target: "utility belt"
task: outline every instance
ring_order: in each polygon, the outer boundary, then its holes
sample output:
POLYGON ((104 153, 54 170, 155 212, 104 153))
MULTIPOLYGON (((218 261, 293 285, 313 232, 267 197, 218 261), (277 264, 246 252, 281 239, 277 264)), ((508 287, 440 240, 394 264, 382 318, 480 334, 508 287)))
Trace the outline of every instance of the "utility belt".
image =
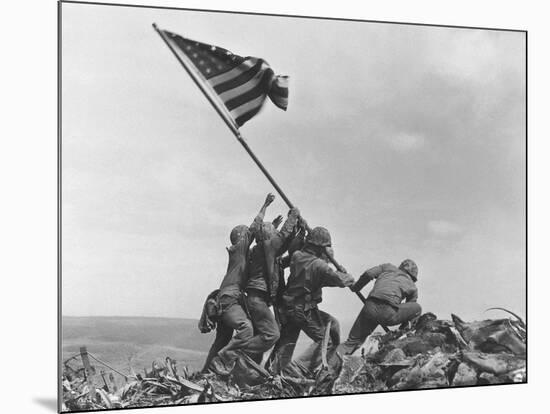
POLYGON ((216 312, 216 316, 219 320, 225 311, 235 304, 239 304, 244 309, 246 309, 246 303, 245 298, 242 292, 237 295, 224 295, 218 296, 216 303, 215 312, 216 312))
POLYGON ((258 289, 252 288, 250 288, 245 291, 246 296, 254 296, 258 297, 267 302, 271 301, 270 295, 265 291, 258 289))
POLYGON ((259 289, 253 288, 248 288, 250 289, 246 289, 245 293, 246 297, 255 297, 259 298, 263 301, 269 306, 273 305, 275 301, 274 300, 268 292, 259 289))
POLYGON ((321 298, 315 299, 311 293, 307 293, 297 297, 293 296, 283 295, 282 300, 283 309, 289 309, 302 306, 305 312, 309 310, 317 307, 318 303, 321 303, 321 298))

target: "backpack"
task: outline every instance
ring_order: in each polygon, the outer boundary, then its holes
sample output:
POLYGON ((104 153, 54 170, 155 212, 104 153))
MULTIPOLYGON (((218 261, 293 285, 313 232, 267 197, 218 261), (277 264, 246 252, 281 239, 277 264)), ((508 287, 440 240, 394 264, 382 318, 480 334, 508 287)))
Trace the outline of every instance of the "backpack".
POLYGON ((218 299, 219 289, 216 289, 209 294, 206 299, 204 303, 202 313, 198 325, 199 331, 202 333, 207 333, 215 329, 219 318, 218 299))

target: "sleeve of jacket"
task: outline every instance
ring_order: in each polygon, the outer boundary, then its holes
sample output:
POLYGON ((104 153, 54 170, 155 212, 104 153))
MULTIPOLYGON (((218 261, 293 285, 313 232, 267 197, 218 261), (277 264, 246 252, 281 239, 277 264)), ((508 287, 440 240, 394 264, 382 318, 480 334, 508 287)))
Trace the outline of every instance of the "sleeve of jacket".
POLYGON ((355 289, 360 290, 368 283, 372 280, 376 279, 381 274, 385 271, 386 264, 380 264, 382 265, 375 266, 365 271, 359 278, 355 285, 355 289))
POLYGON ((287 243, 294 233, 295 228, 298 220, 298 215, 294 209, 291 209, 289 214, 285 222, 282 227, 277 233, 277 235, 273 238, 272 243, 272 247, 277 251, 277 255, 283 254, 286 249, 283 247, 288 246, 287 243))
POLYGON ((248 234, 248 247, 252 244, 253 240, 260 238, 257 236, 259 236, 261 229, 264 217, 263 215, 259 214, 254 218, 254 219, 252 223, 249 227, 248 234))
POLYGON ((352 276, 346 273, 341 272, 333 270, 328 264, 320 260, 319 260, 316 266, 316 274, 322 287, 348 287, 354 284, 355 281, 352 276))
POLYGON ((305 234, 302 232, 298 232, 298 233, 294 235, 294 236, 290 242, 287 251, 288 249, 288 255, 291 256, 295 252, 302 249, 304 247, 305 241, 305 234))
POLYGON ((289 237, 293 232, 296 226, 298 219, 298 217, 297 210, 293 209, 291 209, 287 218, 280 231, 279 232, 285 239, 289 237))
POLYGON ((406 302, 416 302, 418 298, 418 290, 416 286, 413 282, 411 282, 411 286, 408 289, 406 293, 406 302))

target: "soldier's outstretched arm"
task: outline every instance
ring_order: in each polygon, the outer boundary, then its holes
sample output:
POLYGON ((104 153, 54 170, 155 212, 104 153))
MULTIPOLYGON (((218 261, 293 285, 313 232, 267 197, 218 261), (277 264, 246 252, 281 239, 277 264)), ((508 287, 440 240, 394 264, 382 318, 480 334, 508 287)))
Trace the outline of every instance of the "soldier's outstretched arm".
POLYGON ((274 201, 275 197, 272 193, 268 193, 264 202, 253 222, 249 228, 251 235, 256 236, 260 230, 265 217, 266 211, 268 206, 274 201))
POLYGON ((295 228, 300 214, 299 209, 295 207, 290 210, 288 216, 285 222, 282 227, 269 242, 270 248, 274 250, 277 256, 282 255, 288 248, 292 237, 295 233, 295 228))
POLYGON ((318 270, 321 281, 321 285, 328 287, 348 287, 352 286, 355 282, 354 278, 351 274, 333 270, 328 264, 324 263, 320 265, 318 270))
POLYGON ((276 230, 279 227, 283 220, 283 216, 282 215, 278 215, 275 219, 273 219, 272 223, 276 230))
POLYGON ((271 194, 273 193, 268 193, 264 202, 258 214, 258 216, 262 216, 262 221, 265 216, 266 210, 269 205, 271 205, 275 198, 275 195, 271 194))
POLYGON ((289 210, 288 216, 279 233, 285 241, 287 239, 294 233, 295 228, 297 224, 300 213, 299 209, 295 207, 289 210))
POLYGON ((377 278, 384 270, 384 265, 379 265, 369 269, 362 273, 357 282, 352 286, 351 290, 355 292, 359 291, 363 288, 371 281, 377 278))
POLYGON ((355 284, 355 280, 353 276, 349 273, 345 273, 337 271, 334 273, 337 273, 340 280, 342 284, 341 287, 350 287, 354 285, 355 284))

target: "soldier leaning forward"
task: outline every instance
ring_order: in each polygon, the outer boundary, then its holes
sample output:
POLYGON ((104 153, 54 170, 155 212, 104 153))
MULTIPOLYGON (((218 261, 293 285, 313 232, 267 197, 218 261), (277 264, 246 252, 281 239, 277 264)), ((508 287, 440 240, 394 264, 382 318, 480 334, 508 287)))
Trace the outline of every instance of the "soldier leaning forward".
POLYGON ((243 225, 236 226, 230 233, 231 246, 227 248, 229 258, 227 272, 221 284, 217 300, 219 319, 218 325, 220 331, 213 345, 214 348, 227 339, 234 330, 236 335, 219 351, 217 356, 213 358, 210 364, 210 369, 219 374, 227 374, 237 357, 235 351, 242 348, 253 336, 253 326, 243 306, 242 290, 243 284, 246 279, 250 245, 261 229, 266 209, 274 200, 275 196, 269 193, 262 207, 250 227, 243 225))
POLYGON ((267 222, 263 223, 256 245, 251 249, 248 281, 246 285, 246 303, 254 329, 254 337, 244 346, 243 351, 259 363, 262 359, 263 353, 273 346, 279 338, 279 328, 274 315, 269 308, 274 303, 281 281, 280 257, 287 249, 294 232, 300 214, 298 208, 292 208, 281 230, 277 231, 273 224, 267 222))
MULTIPOLYGON (((204 304, 202 314, 198 326, 201 333, 208 333, 214 329, 216 329, 216 335, 213 343, 211 346, 203 367, 201 372, 206 373, 210 368, 210 364, 212 360, 231 340, 233 336, 233 328, 224 324, 219 320, 218 307, 218 297, 220 289, 217 289, 208 295, 204 304)), ((272 224, 277 228, 282 220, 282 216, 279 216, 273 220, 272 224)))
POLYGON ((361 346, 378 325, 390 326, 402 324, 404 326, 421 314, 421 306, 417 303, 418 293, 416 285, 418 274, 418 268, 414 261, 406 259, 397 267, 392 264, 386 263, 366 270, 351 289, 356 292, 360 290, 372 279, 376 281, 361 311, 357 317, 347 339, 340 347, 343 354, 350 355, 361 346), (407 302, 401 303, 404 299, 407 302))
MULTIPOLYGON (((331 315, 318 309, 318 305, 322 300, 322 287, 348 287, 354 284, 354 278, 349 274, 333 270, 327 263, 328 259, 326 255, 327 247, 332 255, 330 232, 322 227, 315 227, 307 236, 305 245, 302 250, 294 252, 291 258, 290 273, 285 291, 282 297, 281 309, 285 316, 285 323, 281 330, 281 337, 274 350, 273 354, 279 369, 283 369, 291 362, 296 342, 302 330, 317 344, 321 344, 324 336, 326 327, 331 322, 330 336, 327 354, 329 358, 340 341, 340 331, 338 321, 331 315)), ((307 366, 302 368, 308 370, 307 366)))

